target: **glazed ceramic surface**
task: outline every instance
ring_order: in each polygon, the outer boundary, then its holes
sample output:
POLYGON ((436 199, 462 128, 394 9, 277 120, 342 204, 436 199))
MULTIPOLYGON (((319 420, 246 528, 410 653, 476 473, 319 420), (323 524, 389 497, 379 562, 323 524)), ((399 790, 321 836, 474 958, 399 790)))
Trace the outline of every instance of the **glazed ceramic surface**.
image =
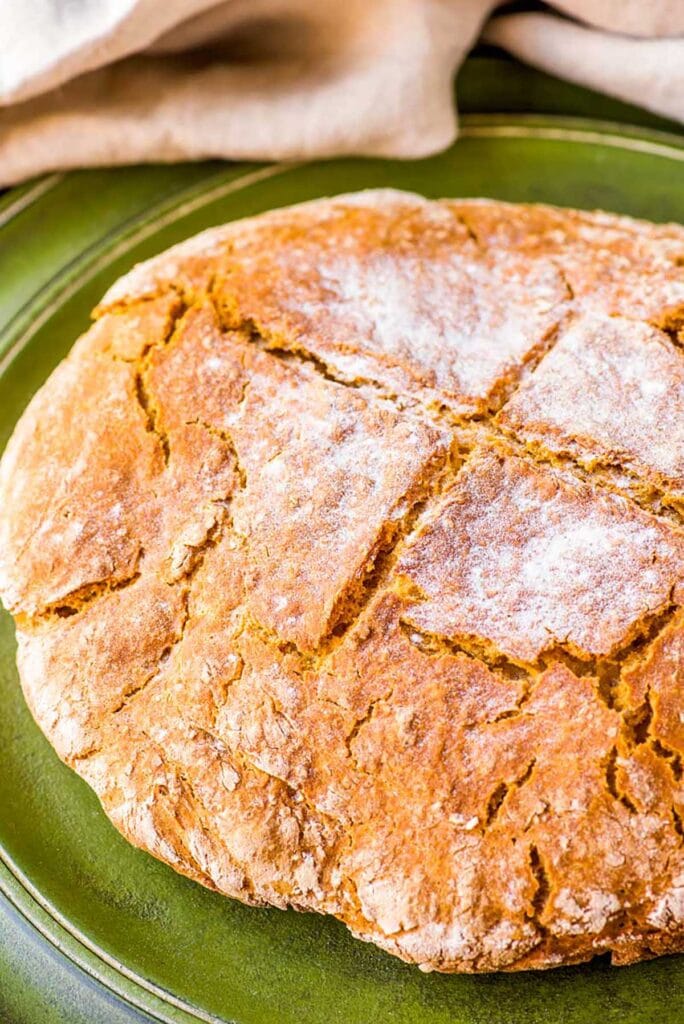
MULTIPOLYGON (((552 972, 471 977, 426 975, 356 940, 335 920, 270 909, 250 909, 204 889, 128 845, 109 824, 88 786, 61 764, 33 722, 23 701, 14 664, 15 645, 11 620, 4 612, 0 620, 0 883, 6 901, 0 911, 0 1021, 11 990, 22 985, 26 1021, 139 1021, 147 1017, 165 1022, 228 1021, 246 1024, 606 1024, 679 1024, 684 1018, 684 958, 665 958, 629 968, 613 969, 604 961, 552 972), (39 989, 52 985, 59 994, 47 1000, 39 989)), ((445 154, 417 162, 351 159, 309 164, 259 166, 206 164, 93 171, 51 176, 7 194, 0 202, 0 449, 30 398, 88 324, 90 310, 108 286, 131 265, 208 226, 299 201, 367 187, 390 186, 418 191, 428 196, 487 196, 516 201, 539 201, 632 214, 657 221, 684 220, 684 142, 666 134, 612 124, 536 116, 490 115, 468 117, 460 140, 445 154)))

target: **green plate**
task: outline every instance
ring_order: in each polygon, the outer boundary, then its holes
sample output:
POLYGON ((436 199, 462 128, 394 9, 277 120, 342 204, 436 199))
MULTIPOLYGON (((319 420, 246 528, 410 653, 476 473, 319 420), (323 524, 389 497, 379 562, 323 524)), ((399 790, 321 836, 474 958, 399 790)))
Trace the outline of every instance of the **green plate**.
MULTIPOLYGON (((200 888, 129 845, 110 826, 91 791, 58 760, 33 723, 21 697, 14 665, 14 639, 9 617, 0 618, 0 885, 17 913, 62 954, 130 1006, 164 1022, 235 1021, 244 1024, 486 1024, 607 1022, 677 1024, 684 1019, 684 959, 667 958, 617 971, 601 960, 583 967, 534 974, 469 977, 425 975, 354 939, 333 919, 248 908, 200 888)), ((8 194, 0 205, 0 446, 27 402, 88 322, 88 312, 109 284, 132 264, 209 225, 307 199, 365 187, 392 186, 416 190, 430 196, 485 196, 609 209, 659 220, 684 220, 684 142, 676 137, 613 125, 553 118, 492 115, 468 118, 461 140, 444 155, 416 162, 349 159, 312 164, 266 166, 210 164, 84 172, 52 177, 8 194)))

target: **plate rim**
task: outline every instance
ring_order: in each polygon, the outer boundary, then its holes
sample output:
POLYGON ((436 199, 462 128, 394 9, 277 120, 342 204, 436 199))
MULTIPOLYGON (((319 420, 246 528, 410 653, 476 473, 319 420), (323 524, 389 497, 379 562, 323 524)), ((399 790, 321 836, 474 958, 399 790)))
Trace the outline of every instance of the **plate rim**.
MULTIPOLYGON (((92 277, 158 230, 220 197, 294 169, 317 164, 318 159, 270 163, 227 162, 204 180, 175 190, 140 213, 126 219, 69 260, 12 316, 0 333, 0 378, 54 311, 92 277)), ((181 999, 129 968, 101 948, 48 901, 14 861, 0 839, 0 892, 27 925, 35 929, 54 949, 125 1004, 148 1015, 160 1024, 186 1024, 195 1020, 208 1024, 239 1024, 235 1020, 219 1017, 181 999)), ((460 115, 458 138, 522 138, 607 146, 684 162, 684 137, 665 131, 612 121, 552 114, 490 113, 460 115)), ((0 199, 0 229, 56 187, 70 173, 54 172, 12 189, 0 199)))
MULTIPOLYGON (((123 221, 63 266, 43 285, 39 296, 34 296, 21 306, 4 327, 0 339, 0 377, 42 324, 59 304, 70 297, 69 285, 79 287, 160 227, 164 227, 213 200, 250 185, 317 162, 313 159, 270 163, 229 163, 202 181, 176 190, 143 212, 123 221), (84 274, 80 272, 93 252, 99 254, 84 274), (226 180, 231 167, 238 173, 226 180)), ((684 162, 684 139, 672 133, 609 121, 555 115, 517 114, 461 114, 457 141, 470 138, 522 138, 607 146, 684 162)), ((0 202, 0 228, 50 191, 70 173, 56 172, 20 188, 21 195, 12 203, 12 189, 4 203, 0 202)))

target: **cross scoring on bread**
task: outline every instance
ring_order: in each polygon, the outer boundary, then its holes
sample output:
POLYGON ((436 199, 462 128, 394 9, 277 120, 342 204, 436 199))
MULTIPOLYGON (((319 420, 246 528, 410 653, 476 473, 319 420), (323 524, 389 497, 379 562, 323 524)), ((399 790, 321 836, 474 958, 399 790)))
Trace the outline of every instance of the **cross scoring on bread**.
MULTIPOLYGON (((675 861, 682 830, 677 788, 681 767, 668 699, 648 673, 675 649, 682 629, 676 587, 682 533, 670 480, 649 478, 643 440, 622 436, 621 456, 630 455, 630 477, 595 473, 594 447, 613 442, 595 421, 557 450, 536 451, 525 426, 525 396, 537 394, 583 311, 586 277, 576 237, 590 229, 581 220, 568 231, 574 264, 553 271, 555 226, 543 239, 543 259, 516 278, 515 240, 498 256, 478 222, 477 241, 462 226, 492 211, 460 205, 447 230, 445 210, 402 199, 400 217, 378 246, 460 245, 468 282, 487 263, 493 279, 535 289, 532 338, 521 323, 499 378, 462 375, 457 388, 476 381, 456 398, 448 365, 406 367, 406 339, 389 342, 386 306, 362 303, 381 319, 375 354, 358 340, 339 345, 319 326, 294 321, 287 303, 255 317, 244 269, 257 281, 253 238, 190 246, 184 260, 167 259, 172 289, 152 271, 147 292, 105 314, 78 353, 139 406, 129 434, 146 454, 154 499, 124 510, 111 544, 62 584, 63 594, 39 594, 22 621, 24 683, 37 715, 58 748, 99 790, 112 817, 127 834, 202 882, 253 901, 323 907, 401 956, 444 969, 544 964, 609 948, 618 961, 666 947, 676 894, 666 888, 630 932, 619 921, 629 904, 614 907, 619 865, 610 863, 612 844, 623 845, 634 862, 638 844, 675 861), (551 494, 593 495, 593 504, 640 526, 639 545, 623 532, 617 540, 643 554, 644 529, 663 569, 639 568, 640 581, 653 574, 653 586, 626 599, 605 645, 552 631, 548 644, 523 649, 485 619, 467 636, 462 622, 415 621, 429 594, 410 561, 494 452, 551 494), (555 822, 574 815, 573 850, 584 841, 588 806, 604 823, 604 891, 588 890, 555 822), (64 636, 82 653, 82 700, 65 713, 58 693, 30 682, 64 678, 64 636), (297 426, 304 416, 328 472, 309 488, 297 426), (560 765, 582 756, 583 742, 592 752, 573 798, 563 786, 560 765), (648 812, 671 801, 671 825, 649 833, 648 812), (137 792, 155 792, 148 819, 130 817, 137 792), (323 519, 319 554, 296 524, 323 519), (118 757, 136 748, 141 762, 125 785, 118 757), (395 803, 390 782, 401 779, 415 800, 395 803), (383 830, 386 823, 412 839, 403 852, 383 830), (288 532, 278 549, 277 522, 269 523, 270 502, 288 532), (75 614, 55 622, 55 602, 69 602, 75 614), (224 280, 211 268, 218 252, 229 261, 224 280), (131 643, 130 623, 146 635, 146 644, 131 643), (346 513, 352 547, 339 546, 346 513), (260 849, 244 822, 259 821, 260 849), (150 334, 149 317, 157 315, 166 327, 150 334), (113 672, 101 679, 100 657, 110 660, 113 672), (392 867, 383 860, 382 844, 395 850, 392 867), (419 871, 402 858, 425 854, 419 871), (353 439, 363 423, 371 446, 353 439), (220 764, 223 796, 212 785, 220 764), (307 727, 321 749, 307 749, 307 727), (457 876, 441 877, 455 857, 457 876), (217 838, 209 825, 230 821, 217 838), (570 477, 549 465, 562 459, 570 477), (518 851, 507 844, 521 828, 518 851), (316 571, 307 583, 307 555, 316 571), (330 592, 305 589, 330 582, 330 592)), ((350 293, 367 292, 370 280, 344 277, 337 254, 317 288, 346 332, 369 333, 367 320, 344 320, 350 293)), ((671 333, 677 280, 630 227, 652 278, 662 271, 663 323, 671 333)), ((589 310, 605 326, 621 293, 604 267, 606 308, 589 310)), ((637 295, 625 315, 657 321, 660 314, 637 295)), ((60 533, 62 547, 79 562, 79 532, 60 533)), ((38 509, 45 523, 70 510, 67 502, 38 509)), ((475 314, 473 334, 450 340, 461 355, 480 330, 475 314)), ((635 907, 645 902, 631 877, 621 876, 635 907)), ((498 313, 491 307, 477 314, 495 335, 498 313)), ((380 275, 397 302, 408 279, 402 269, 400 289, 380 275)), ((675 232, 661 241, 668 254, 683 241, 675 232)), ((341 219, 363 222, 363 201, 341 219)), ((617 259, 629 232, 614 228, 617 259)), ((497 536, 494 522, 478 542, 489 547, 497 536)), ((287 213, 273 221, 288 241, 287 213)), ((457 294, 473 313, 470 285, 457 294)), ((307 297, 299 290, 296 306, 306 314, 307 297)), ((529 596, 514 593, 516 615, 529 596)))

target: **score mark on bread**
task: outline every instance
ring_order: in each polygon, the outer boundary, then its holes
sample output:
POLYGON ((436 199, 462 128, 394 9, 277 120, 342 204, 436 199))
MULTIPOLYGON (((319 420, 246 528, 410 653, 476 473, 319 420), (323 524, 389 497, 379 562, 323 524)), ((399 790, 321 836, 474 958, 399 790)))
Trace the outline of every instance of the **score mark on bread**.
POLYGON ((684 572, 684 229, 601 214, 473 200, 432 202, 406 193, 379 191, 317 201, 208 231, 135 268, 108 292, 92 326, 34 399, 17 426, 0 466, 0 591, 17 624, 20 678, 32 712, 60 756, 95 788, 110 819, 129 840, 205 885, 249 903, 322 911, 342 919, 356 935, 428 970, 479 971, 553 966, 609 952, 617 964, 684 949, 684 612, 681 607, 684 572))

